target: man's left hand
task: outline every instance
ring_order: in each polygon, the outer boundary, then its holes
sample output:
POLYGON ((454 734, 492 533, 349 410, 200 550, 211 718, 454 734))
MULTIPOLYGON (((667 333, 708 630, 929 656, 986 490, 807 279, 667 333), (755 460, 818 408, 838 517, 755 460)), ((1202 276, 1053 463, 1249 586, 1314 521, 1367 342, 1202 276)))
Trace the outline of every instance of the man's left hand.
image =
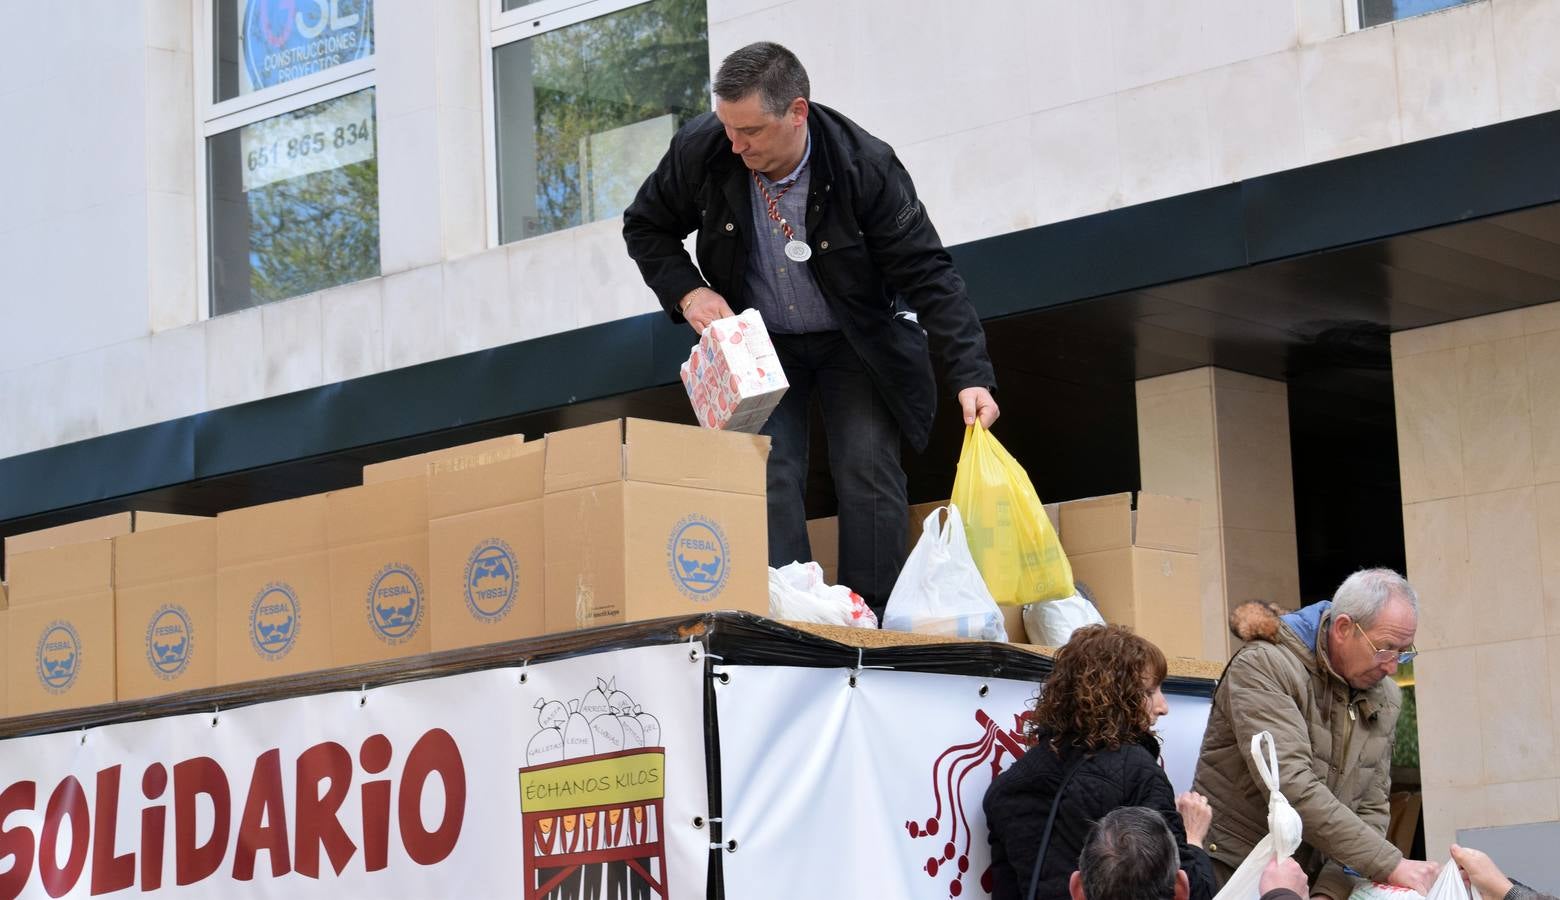
POLYGON ((958 392, 958 399, 962 409, 963 421, 966 426, 974 424, 978 418, 983 427, 989 429, 1000 415, 999 407, 991 394, 985 387, 969 387, 958 392))

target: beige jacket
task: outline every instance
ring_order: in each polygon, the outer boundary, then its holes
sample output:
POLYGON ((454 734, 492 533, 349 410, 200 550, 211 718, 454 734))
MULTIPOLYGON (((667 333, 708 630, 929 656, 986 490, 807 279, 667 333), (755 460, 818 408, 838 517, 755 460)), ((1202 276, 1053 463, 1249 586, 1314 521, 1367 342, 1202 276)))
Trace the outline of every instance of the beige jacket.
POLYGON ((1364 692, 1352 689, 1332 671, 1326 656, 1326 633, 1332 617, 1325 608, 1309 607, 1283 620, 1265 606, 1258 615, 1248 603, 1235 633, 1248 643, 1233 656, 1216 690, 1194 780, 1194 789, 1206 796, 1215 815, 1205 845, 1211 857, 1228 866, 1236 867, 1267 832, 1267 793, 1250 754, 1251 736, 1265 729, 1273 734, 1279 756, 1281 790, 1303 821, 1303 843, 1296 857, 1312 880, 1314 893, 1345 900, 1356 885, 1344 865, 1372 880, 1385 881, 1403 856, 1385 837, 1389 814, 1391 748, 1401 703, 1400 688, 1388 677, 1364 692))

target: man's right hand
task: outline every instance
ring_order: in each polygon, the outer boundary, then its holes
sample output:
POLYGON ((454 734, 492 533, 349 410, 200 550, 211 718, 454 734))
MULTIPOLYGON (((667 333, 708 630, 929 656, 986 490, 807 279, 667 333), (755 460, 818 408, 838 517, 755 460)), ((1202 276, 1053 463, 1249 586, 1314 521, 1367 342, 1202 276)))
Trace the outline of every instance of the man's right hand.
POLYGON ((1389 883, 1411 889, 1421 894, 1428 894, 1438 875, 1440 867, 1438 863, 1425 861, 1412 860, 1404 858, 1397 866, 1388 878, 1389 883))
POLYGON ((1291 856, 1269 862, 1263 872, 1260 881, 1260 895, 1264 896, 1274 889, 1284 888, 1294 892, 1299 897, 1307 897, 1308 883, 1304 871, 1291 856))
POLYGON ((690 292, 679 301, 679 309, 692 328, 700 335, 714 320, 734 315, 723 296, 708 287, 699 287, 690 292))

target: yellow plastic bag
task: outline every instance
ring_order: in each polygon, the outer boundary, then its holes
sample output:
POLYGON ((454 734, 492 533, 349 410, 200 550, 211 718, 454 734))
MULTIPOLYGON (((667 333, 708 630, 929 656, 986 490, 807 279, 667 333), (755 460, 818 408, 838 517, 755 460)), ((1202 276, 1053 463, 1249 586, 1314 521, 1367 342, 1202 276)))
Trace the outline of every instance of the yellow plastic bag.
POLYGON ((1017 605, 1066 598, 1074 593, 1072 572, 1057 535, 1026 472, 979 422, 967 427, 951 498, 963 516, 969 549, 994 599, 1000 604, 1017 605))

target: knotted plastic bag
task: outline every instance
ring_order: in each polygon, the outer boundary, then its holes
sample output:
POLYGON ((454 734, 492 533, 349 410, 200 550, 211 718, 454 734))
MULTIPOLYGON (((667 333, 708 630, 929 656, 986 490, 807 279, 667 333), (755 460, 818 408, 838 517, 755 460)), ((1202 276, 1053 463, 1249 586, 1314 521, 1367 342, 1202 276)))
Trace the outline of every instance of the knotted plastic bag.
POLYGON ((1013 606, 1065 598, 1074 594, 1073 574, 1057 535, 1025 470, 979 422, 967 427, 950 499, 963 514, 969 551, 995 602, 1013 606))
POLYGON ((1301 843, 1302 823, 1299 815, 1280 791, 1279 769, 1274 741, 1270 732, 1262 731, 1252 737, 1251 752, 1259 774, 1269 791, 1268 816, 1269 834, 1256 844, 1214 900, 1252 900, 1260 895, 1260 883, 1263 871, 1269 862, 1293 855, 1301 843))

